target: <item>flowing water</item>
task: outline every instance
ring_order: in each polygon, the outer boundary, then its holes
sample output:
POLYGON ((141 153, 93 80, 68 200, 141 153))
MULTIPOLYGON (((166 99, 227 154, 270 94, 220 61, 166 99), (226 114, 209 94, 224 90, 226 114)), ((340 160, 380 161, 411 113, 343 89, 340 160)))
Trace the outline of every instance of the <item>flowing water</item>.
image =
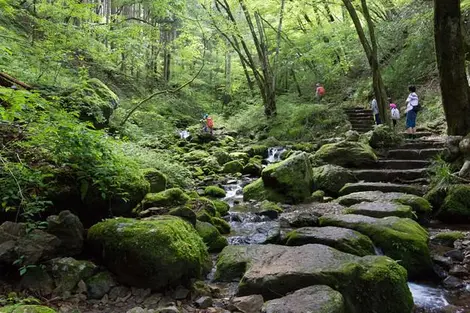
POLYGON ((268 158, 266 159, 268 163, 275 163, 281 161, 281 157, 283 152, 284 152, 287 150, 283 147, 270 147, 268 150, 268 158))

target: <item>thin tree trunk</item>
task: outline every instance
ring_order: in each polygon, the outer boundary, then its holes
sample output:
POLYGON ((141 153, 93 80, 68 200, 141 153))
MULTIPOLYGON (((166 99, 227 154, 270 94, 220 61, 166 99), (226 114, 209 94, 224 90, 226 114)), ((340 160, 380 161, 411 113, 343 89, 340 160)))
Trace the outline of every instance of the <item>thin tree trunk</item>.
POLYGON ((465 55, 462 38, 461 25, 460 0, 435 0, 434 13, 435 42, 438 68, 439 72, 442 97, 449 135, 467 135, 470 131, 470 114, 469 91, 468 82, 465 71, 465 55))

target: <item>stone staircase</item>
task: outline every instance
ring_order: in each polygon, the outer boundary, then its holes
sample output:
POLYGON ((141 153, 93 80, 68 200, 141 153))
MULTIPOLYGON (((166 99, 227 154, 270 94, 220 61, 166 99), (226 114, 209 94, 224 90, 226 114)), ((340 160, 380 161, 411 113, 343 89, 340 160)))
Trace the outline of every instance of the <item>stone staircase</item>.
POLYGON ((352 169, 352 172, 359 181, 358 183, 347 184, 341 191, 341 195, 345 195, 356 192, 368 191, 399 192, 417 195, 423 195, 429 182, 427 169, 430 164, 432 159, 445 151, 445 142, 442 138, 436 137, 429 137, 430 133, 423 132, 417 134, 420 139, 412 140, 408 140, 398 147, 388 150, 376 163, 357 169, 352 169))
POLYGON ((368 132, 368 131, 372 130, 374 123, 374 119, 371 110, 360 108, 353 108, 351 109, 347 109, 343 111, 348 115, 348 119, 351 124, 353 130, 362 133, 368 132))

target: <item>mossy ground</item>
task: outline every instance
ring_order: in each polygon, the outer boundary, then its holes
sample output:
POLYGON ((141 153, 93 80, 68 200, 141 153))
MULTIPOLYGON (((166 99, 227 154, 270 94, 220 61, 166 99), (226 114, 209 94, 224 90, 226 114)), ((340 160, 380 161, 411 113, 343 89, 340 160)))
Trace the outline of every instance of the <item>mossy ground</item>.
POLYGON ((0 309, 0 313, 56 313, 56 311, 51 308, 45 306, 35 305, 11 305, 13 306, 8 306, 1 308, 0 309))

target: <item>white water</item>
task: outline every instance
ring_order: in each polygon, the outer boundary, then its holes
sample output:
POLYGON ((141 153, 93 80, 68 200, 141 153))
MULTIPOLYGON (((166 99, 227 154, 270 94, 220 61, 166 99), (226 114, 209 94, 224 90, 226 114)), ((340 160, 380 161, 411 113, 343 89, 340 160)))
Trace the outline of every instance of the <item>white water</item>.
POLYGON ((234 203, 242 202, 243 200, 243 191, 242 182, 240 181, 235 181, 232 183, 227 183, 229 184, 223 186, 226 192, 226 196, 222 200, 226 202, 232 207, 236 204, 234 203))
POLYGON ((413 297, 415 305, 421 308, 425 308, 427 310, 431 310, 428 312, 433 312, 433 309, 441 309, 449 305, 449 304, 445 297, 445 293, 444 289, 409 282, 408 285, 413 297))
POLYGON ((275 163, 281 161, 281 156, 284 151, 286 151, 287 150, 283 147, 270 147, 268 150, 268 158, 266 159, 268 163, 275 163))

